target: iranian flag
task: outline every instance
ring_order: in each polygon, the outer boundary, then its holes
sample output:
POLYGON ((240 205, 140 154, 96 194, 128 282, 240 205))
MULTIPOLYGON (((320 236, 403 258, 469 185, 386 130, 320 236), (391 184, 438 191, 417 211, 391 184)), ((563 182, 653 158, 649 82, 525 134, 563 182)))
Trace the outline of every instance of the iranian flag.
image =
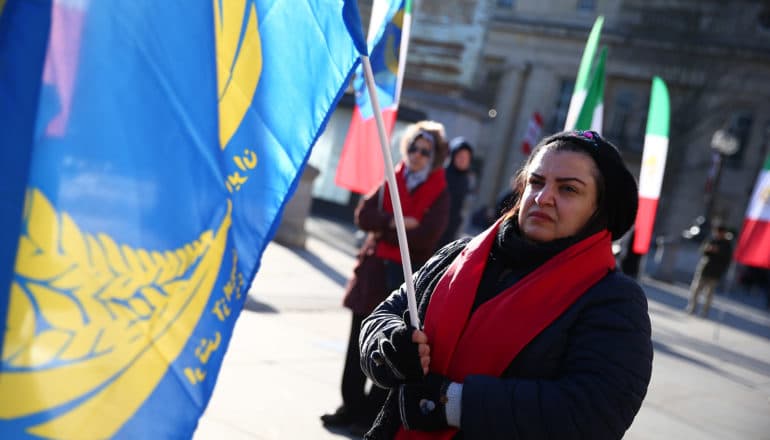
POLYGON ((576 122, 574 128, 578 130, 592 130, 601 134, 603 127, 603 101, 605 81, 605 63, 607 52, 606 46, 601 53, 592 74, 592 77, 584 100, 583 105, 576 122))
POLYGON ((742 265, 766 268, 770 268, 770 154, 765 161, 763 168, 758 177, 746 215, 734 259, 742 265))
MULTIPOLYGON (((411 0, 374 0, 368 35, 368 42, 377 98, 380 105, 387 135, 389 135, 395 124, 406 62, 411 21, 411 0)), ((364 80, 363 67, 359 65, 354 82, 356 93, 356 103, 351 121, 338 164, 335 179, 336 185, 361 194, 368 193, 383 182, 384 174, 384 164, 373 107, 364 80)))
POLYGON ((633 247, 633 252, 640 254, 646 254, 650 244, 658 202, 660 195, 664 174, 668 148, 669 120, 670 113, 669 96, 665 82, 657 76, 653 78, 645 139, 639 181, 639 202, 636 220, 633 247))
POLYGON ((596 20, 589 35, 580 63, 573 93, 570 102, 564 128, 565 131, 574 129, 579 115, 583 107, 591 81, 591 69, 598 44, 604 19, 604 16, 599 16, 596 20))
POLYGON ((522 154, 529 155, 534 147, 536 145, 540 138, 543 126, 543 119, 541 114, 536 110, 529 121, 522 144, 522 154))

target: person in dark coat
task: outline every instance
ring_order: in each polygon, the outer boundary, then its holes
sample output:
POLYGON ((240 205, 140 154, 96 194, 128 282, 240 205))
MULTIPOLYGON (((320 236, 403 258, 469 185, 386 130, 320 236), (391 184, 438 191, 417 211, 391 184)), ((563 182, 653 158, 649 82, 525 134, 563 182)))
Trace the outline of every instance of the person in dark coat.
MULTIPOLYGON (((351 432, 363 434, 372 423, 387 394, 386 390, 372 385, 369 394, 365 393, 366 378, 360 368, 358 344, 361 322, 382 301, 403 282, 403 271, 390 194, 386 183, 362 199, 355 212, 355 220, 358 227, 367 232, 367 236, 359 251, 353 277, 349 280, 343 304, 352 311, 352 322, 342 380, 342 405, 333 413, 321 416, 324 425, 330 427, 349 427, 351 432)), ((409 246, 410 258, 413 268, 419 267, 431 256, 441 235, 446 227, 450 201, 443 167, 448 151, 443 124, 433 121, 420 121, 408 127, 404 132, 401 143, 402 160, 396 167, 396 177, 409 246)))
POLYGON ((460 239, 439 250, 414 276, 418 314, 424 330, 412 328, 408 321, 406 287, 396 290, 363 321, 360 346, 362 369, 375 383, 391 391, 366 439, 620 439, 630 426, 645 397, 652 370, 651 330, 645 295, 638 282, 616 270, 610 240, 620 238, 634 222, 637 209, 637 184, 614 146, 589 130, 555 134, 540 141, 517 178, 519 198, 514 206, 490 228, 473 239, 460 239))
POLYGON ((512 176, 511 181, 510 188, 498 196, 494 207, 485 206, 475 211, 471 219, 471 224, 476 227, 481 229, 485 229, 494 224, 496 220, 509 211, 511 207, 515 204, 518 197, 515 186, 515 180, 516 176, 512 176))
POLYGON ((471 189, 472 180, 471 169, 471 165, 473 157, 473 147, 462 137, 456 137, 449 143, 450 151, 450 157, 447 165, 445 168, 447 183, 450 199, 450 205, 448 225, 437 246, 441 247, 456 239, 460 228, 463 222, 463 211, 466 198, 471 189))
POLYGON ((690 298, 686 309, 689 314, 695 314, 701 292, 705 290, 705 300, 701 313, 702 317, 707 317, 712 301, 714 291, 729 267, 732 254, 732 243, 728 237, 729 229, 719 224, 714 230, 712 237, 701 246, 701 256, 690 286, 690 298))

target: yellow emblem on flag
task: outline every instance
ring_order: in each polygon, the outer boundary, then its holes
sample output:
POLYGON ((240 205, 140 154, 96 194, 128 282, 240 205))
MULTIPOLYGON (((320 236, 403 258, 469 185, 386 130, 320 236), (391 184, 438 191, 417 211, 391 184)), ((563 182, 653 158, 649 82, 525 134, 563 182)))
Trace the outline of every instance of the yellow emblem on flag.
POLYGON ((221 9, 219 0, 213 0, 215 25, 217 64, 217 79, 218 83, 220 147, 224 150, 242 121, 253 100, 262 69, 262 51, 255 5, 244 0, 221 2, 221 9), (242 25, 246 13, 248 17, 245 26, 242 25))
MULTIPOLYGON (((387 34, 385 53, 385 64, 389 72, 394 75, 398 75, 398 66, 399 64, 398 55, 400 48, 395 46, 395 39, 392 33, 387 34)), ((403 25, 404 12, 401 8, 393 17, 392 22, 397 28, 402 29, 403 25)))
POLYGON ((66 213, 58 213, 39 190, 29 190, 23 218, 26 230, 20 238, 14 277, 11 288, 3 360, 9 368, 0 379, 0 395, 13 397, 0 400, 0 419, 18 418, 49 411, 81 399, 72 409, 28 430, 32 434, 46 437, 75 438, 83 436, 83 426, 88 426, 88 437, 105 438, 114 434, 148 397, 184 346, 203 311, 219 273, 231 220, 231 202, 217 230, 204 231, 198 239, 177 250, 161 252, 120 246, 109 236, 83 233, 66 213), (107 409, 121 401, 121 408, 107 409))

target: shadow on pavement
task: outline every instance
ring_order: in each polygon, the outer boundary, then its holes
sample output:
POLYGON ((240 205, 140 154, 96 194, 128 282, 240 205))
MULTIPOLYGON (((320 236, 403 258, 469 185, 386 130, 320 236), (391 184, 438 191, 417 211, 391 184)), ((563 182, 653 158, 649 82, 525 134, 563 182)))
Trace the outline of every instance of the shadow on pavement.
MULTIPOLYGON (((708 317, 699 319, 707 319, 717 325, 726 326, 765 338, 770 339, 770 315, 760 309, 741 304, 729 296, 717 294, 713 303, 708 317)), ((648 299, 669 307, 678 311, 684 311, 688 300, 681 294, 670 291, 659 282, 646 280, 643 284, 648 299)), ((677 288, 672 286, 671 290, 677 288)))
MULTIPOLYGON (((659 354, 663 353, 670 356, 678 358, 686 362, 700 366, 700 367, 711 371, 727 379, 747 387, 752 388, 756 385, 751 382, 747 381, 739 376, 731 373, 709 363, 686 354, 667 344, 654 340, 653 345, 654 353, 659 354)), ((751 361, 763 364, 763 362, 751 359, 751 361)), ((765 368, 769 367, 766 363, 764 367, 765 368)), ((745 366, 742 362, 740 365, 745 366)))
POLYGON ((243 307, 244 310, 257 313, 278 313, 278 310, 272 306, 266 303, 259 301, 255 299, 248 294, 243 307))
POLYGON ((316 216, 309 218, 305 225, 307 231, 309 235, 340 252, 344 253, 352 257, 357 256, 361 238, 358 234, 360 231, 351 223, 346 223, 316 216))
MULTIPOLYGON (((653 344, 656 350, 660 349, 667 352, 697 363, 703 365, 708 365, 702 361, 693 359, 677 350, 676 347, 685 347, 689 350, 695 351, 723 362, 743 368, 764 376, 770 378, 770 362, 744 354, 728 348, 720 344, 718 340, 710 342, 706 341, 686 335, 680 332, 664 329, 666 330, 657 330, 653 336, 654 341, 653 344)), ((715 367, 710 368, 722 371, 715 367)))
POLYGON ((327 236, 319 234, 312 236, 316 239, 340 252, 355 258, 359 249, 356 245, 355 234, 353 239, 346 237, 327 236))
POLYGON ((292 248, 288 247, 286 248, 292 252, 315 268, 341 287, 345 286, 349 277, 341 273, 329 265, 321 258, 311 252, 304 249, 292 248))

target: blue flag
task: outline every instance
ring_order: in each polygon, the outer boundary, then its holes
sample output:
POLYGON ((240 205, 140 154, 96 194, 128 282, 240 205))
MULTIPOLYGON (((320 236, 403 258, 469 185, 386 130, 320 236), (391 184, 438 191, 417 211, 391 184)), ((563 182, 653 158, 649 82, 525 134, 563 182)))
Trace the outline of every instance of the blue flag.
MULTIPOLYGON (((382 0, 374 2, 372 18, 369 26, 374 26, 373 20, 378 19, 382 20, 378 27, 370 29, 369 42, 369 55, 375 79, 375 83, 378 101, 382 109, 387 108, 395 104, 398 97, 396 95, 397 75, 399 57, 407 54, 399 54, 403 23, 405 0, 388 1, 382 0)), ((367 91, 362 67, 360 65, 354 80, 354 86, 356 93, 356 104, 359 108, 363 119, 373 118, 374 114, 371 102, 367 91)))
POLYGON ((0 258, 0 317, 5 323, 0 370, 0 428, 3 438, 190 438, 212 392, 237 317, 264 250, 275 231, 284 204, 293 191, 308 155, 365 49, 354 0, 217 0, 198 2, 135 0, 9 0, 0 2, 0 136, 2 143, 2 209, 0 232, 5 248, 0 258))
MULTIPOLYGON (((375 0, 372 6, 368 41, 371 65, 374 78, 374 88, 381 111, 386 133, 390 134, 396 122, 398 106, 399 61, 404 61, 407 53, 400 53, 402 48, 402 36, 409 31, 404 29, 406 16, 411 12, 407 7, 407 0, 375 0)), ((366 194, 383 183, 384 175, 384 159, 381 150, 377 124, 365 81, 363 67, 359 66, 354 81, 354 86, 356 93, 356 104, 338 163, 334 182, 339 186, 361 194, 366 194)))

